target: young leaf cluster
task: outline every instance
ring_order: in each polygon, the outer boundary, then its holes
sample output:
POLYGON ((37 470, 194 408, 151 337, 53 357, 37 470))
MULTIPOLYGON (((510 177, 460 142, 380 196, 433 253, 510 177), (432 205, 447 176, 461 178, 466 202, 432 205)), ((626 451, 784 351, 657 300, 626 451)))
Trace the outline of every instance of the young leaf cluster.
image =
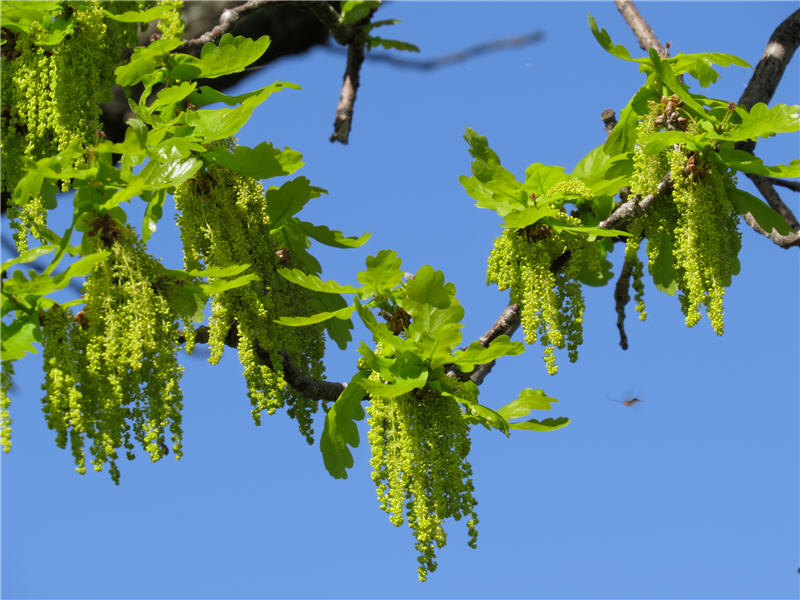
POLYGON ((390 516, 390 522, 399 526, 406 518, 416 540, 421 581, 436 568, 435 550, 444 546, 446 537, 443 526, 445 519, 469 516, 470 545, 475 546, 477 521, 469 461, 469 426, 476 423, 508 433, 511 428, 547 431, 567 425, 567 418, 515 421, 510 420, 528 416, 531 409, 548 409, 552 401, 539 390, 524 389, 519 399, 496 411, 478 403, 478 388, 468 377, 476 366, 523 352, 523 345, 501 335, 485 347, 476 341, 460 350, 463 309, 455 296, 455 286, 429 265, 422 266, 415 275, 406 277, 396 252, 384 250, 366 260, 367 269, 356 275, 361 287, 347 286, 292 270, 281 270, 283 277, 312 291, 354 295, 352 307, 307 317, 282 318, 277 322, 297 327, 316 323, 323 319, 348 319, 355 312, 373 336, 375 350, 362 341, 359 347, 359 369, 328 412, 320 442, 325 466, 334 477, 345 478, 354 461, 348 446, 357 447, 360 440, 355 422, 366 415, 360 401, 369 396, 369 439, 372 452, 371 464, 381 506, 390 516))
MULTIPOLYGON (((115 481, 118 477, 117 450, 123 446, 132 455, 132 440, 137 440, 154 459, 161 458, 166 428, 172 430, 175 456, 180 457, 180 372, 175 357, 181 320, 188 352, 194 344, 192 322, 202 322, 205 303, 212 297, 211 337, 213 361, 226 341, 238 346, 256 418, 285 404, 311 442, 311 415, 317 403, 292 394, 282 378, 282 351, 307 375, 321 377, 324 345, 320 327, 294 331, 292 336, 272 323, 276 317, 304 309, 306 314, 346 306, 341 296, 314 293, 290 284, 275 273, 279 263, 317 274, 322 268, 308 250, 311 239, 340 248, 362 245, 369 237, 351 238, 331 229, 306 222, 296 216, 306 202, 324 192, 301 177, 265 191, 258 179, 289 175, 302 166, 301 154, 263 142, 253 149, 236 145, 232 137, 270 94, 296 85, 280 82, 232 97, 196 82, 242 71, 268 48, 269 40, 224 35, 218 45, 206 44, 198 57, 177 53, 183 26, 176 15, 181 3, 170 1, 151 6, 121 4, 106 11, 100 3, 30 3, 5 12, 20 39, 29 29, 60 27, 60 21, 73 19, 84 36, 79 43, 86 48, 105 48, 108 27, 160 19, 161 37, 133 50, 129 61, 114 68, 115 79, 126 91, 133 114, 121 143, 73 136, 67 145, 50 149, 54 154, 28 160, 13 189, 13 206, 43 214, 65 199, 56 195, 59 189, 72 189, 73 220, 62 236, 48 229, 43 217, 33 232, 44 243, 3 264, 3 270, 14 268, 10 278, 2 282, 2 350, 5 363, 2 403, 3 440, 8 439, 7 394, 13 369, 10 362, 36 350, 37 341, 44 347, 48 391, 44 401, 48 420, 63 447, 69 436, 80 470, 83 463, 83 442, 89 439, 96 469, 108 463, 115 481), (186 270, 166 270, 146 253, 144 243, 158 226, 169 193, 179 205, 186 270), (51 296, 77 277, 87 277, 84 297, 56 305, 51 296), (138 198, 146 205, 139 235, 126 224, 125 204, 138 198), (48 253, 56 254, 44 273, 24 273, 18 267, 48 253), (84 27, 79 17, 82 10, 90 10, 102 27, 84 27), (56 269, 67 255, 77 258, 59 274, 56 269), (79 245, 70 245, 76 231, 82 236, 79 245), (141 95, 131 96, 133 85, 141 86, 141 95), (133 352, 134 339, 141 339, 141 347, 133 352), (84 305, 74 316, 71 307, 84 305), (206 108, 220 102, 224 108, 206 108)), ((349 328, 341 321, 327 328, 341 346, 350 339, 349 328)), ((74 31, 64 25, 62 44, 70 46, 74 31)), ((4 68, 21 57, 4 55, 4 68)), ((35 77, 47 78, 42 61, 35 77)))
POLYGON ((473 159, 471 177, 461 176, 460 181, 479 207, 492 209, 504 218, 504 231, 496 240, 488 261, 487 282, 497 284, 500 290, 510 289, 511 302, 520 306, 525 342, 532 344, 538 341, 544 346, 544 358, 549 374, 557 373, 554 348, 566 348, 571 362, 577 361, 577 349, 582 341, 582 324, 584 305, 581 284, 601 285, 610 278, 610 263, 605 259, 609 245, 596 241, 599 236, 619 236, 625 233, 593 226, 599 221, 597 214, 605 213, 608 203, 606 197, 599 195, 583 180, 565 173, 563 168, 534 163, 526 171, 526 179, 522 184, 505 169, 485 138, 468 129, 465 136, 473 159), (566 213, 567 204, 575 206, 571 214, 566 213))

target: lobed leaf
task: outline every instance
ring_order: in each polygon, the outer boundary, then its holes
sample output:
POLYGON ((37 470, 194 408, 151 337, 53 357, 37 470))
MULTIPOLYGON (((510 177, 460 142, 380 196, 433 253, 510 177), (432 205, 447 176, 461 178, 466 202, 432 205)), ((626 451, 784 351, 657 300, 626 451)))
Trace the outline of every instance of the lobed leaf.
POLYGON ((319 197, 324 190, 311 186, 307 178, 302 176, 286 182, 278 188, 270 187, 266 192, 267 210, 271 228, 274 229, 281 226, 289 218, 301 210, 310 199, 319 197))
POLYGON ((371 295, 386 295, 403 280, 404 272, 400 269, 401 261, 396 251, 383 249, 374 256, 367 256, 366 263, 367 269, 358 273, 356 277, 358 282, 363 284, 362 297, 367 297, 371 295))
POLYGON ((0 322, 0 350, 3 360, 16 360, 22 358, 29 353, 38 353, 37 349, 33 346, 33 342, 41 340, 41 331, 37 313, 30 313, 20 317, 11 323, 0 322))
POLYGON ((542 420, 532 419, 522 422, 509 423, 509 427, 513 429, 519 429, 535 431, 552 431, 564 427, 570 423, 570 419, 566 417, 559 417, 557 418, 547 418, 542 420))
POLYGON ((307 289, 317 292, 329 294, 339 294, 343 293, 350 294, 354 294, 359 292, 359 288, 347 285, 342 285, 332 280, 324 281, 319 277, 315 275, 306 273, 299 269, 291 269, 279 268, 278 272, 284 279, 307 289))
POLYGON ((506 228, 521 229, 533 224, 545 217, 553 216, 559 213, 558 209, 543 203, 536 206, 530 206, 518 211, 511 212, 505 216, 502 226, 506 228))
POLYGON ((200 73, 197 77, 210 78, 216 78, 220 76, 243 71, 246 67, 260 58, 270 45, 270 37, 265 35, 255 40, 242 36, 234 36, 227 32, 220 40, 218 45, 210 43, 205 44, 202 49, 199 63, 200 73))
POLYGON ((267 142, 263 142, 253 148, 238 145, 231 151, 220 148, 214 148, 204 153, 203 157, 208 163, 217 164, 255 179, 266 179, 278 176, 289 175, 303 166, 302 153, 286 148, 282 151, 267 142))
POLYGON ((207 283, 200 283, 199 286, 202 291, 208 296, 221 293, 225 291, 243 286, 253 281, 260 281, 260 277, 254 273, 250 273, 233 279, 216 279, 207 283))
POLYGON ((338 310, 329 312, 322 312, 309 316, 302 317, 288 316, 279 317, 273 321, 276 323, 287 326, 297 327, 315 324, 327 321, 331 319, 349 320, 355 310, 355 306, 347 306, 338 310))
POLYGON ((800 106, 780 104, 768 109, 765 103, 759 102, 752 107, 749 112, 737 110, 737 114, 741 116, 742 122, 728 131, 719 135, 718 139, 732 141, 755 140, 759 137, 766 138, 773 136, 778 133, 786 133, 800 130, 800 106))
POLYGON ((745 191, 738 188, 728 189, 728 196, 738 214, 743 214, 750 213, 758 223, 761 228, 768 233, 775 229, 780 235, 785 235, 791 233, 791 228, 784 218, 776 212, 768 205, 755 196, 745 191))
POLYGON ((327 413, 323 431, 320 438, 320 448, 325 466, 329 473, 335 478, 347 479, 347 469, 352 467, 354 463, 353 457, 348 447, 358 447, 360 442, 358 431, 355 421, 364 419, 365 413, 361 403, 365 393, 361 383, 367 379, 366 373, 358 372, 354 376, 327 413))
POLYGON ((524 345, 520 342, 511 342, 507 335, 500 335, 489 344, 486 348, 477 341, 472 342, 466 350, 460 350, 455 352, 452 362, 463 372, 468 373, 472 371, 476 365, 485 364, 489 363, 502 356, 509 356, 521 354, 524 350, 524 345))
MULTIPOLYGON (((335 342, 340 349, 344 350, 352 339, 351 331, 354 327, 351 318, 343 318, 343 312, 336 315, 336 318, 329 319, 324 322, 326 330, 331 339, 335 342)), ((346 307, 354 309, 354 307, 348 307, 347 302, 339 294, 319 293, 314 295, 323 311, 322 312, 337 313, 346 307)))
POLYGON ((530 388, 525 388, 521 392, 518 398, 497 410, 497 413, 507 420, 524 417, 528 416, 532 410, 547 410, 551 408, 551 403, 559 401, 554 398, 546 396, 542 389, 538 389, 534 390, 530 388))
POLYGON ((509 171, 502 167, 496 153, 489 148, 487 138, 479 135, 473 130, 467 127, 464 137, 470 147, 469 151, 475 160, 471 163, 472 177, 461 176, 459 179, 468 194, 474 198, 478 207, 491 209, 503 216, 514 210, 519 210, 527 205, 527 197, 521 185, 509 171))
POLYGON ((709 160, 722 164, 733 169, 748 173, 767 176, 789 178, 800 177, 800 159, 795 159, 788 165, 778 165, 772 166, 764 165, 763 160, 746 151, 722 146, 717 152, 708 152, 707 156, 709 160))
POLYGON ((57 245, 42 245, 25 251, 16 257, 3 262, 0 268, 1 271, 6 271, 12 266, 18 264, 32 262, 36 260, 41 256, 49 253, 56 249, 57 245))
POLYGON ((357 23, 368 16, 372 11, 377 10, 381 3, 380 0, 346 0, 341 3, 340 10, 339 24, 344 25, 352 25, 357 23))
POLYGON ((128 23, 148 23, 151 21, 161 19, 172 10, 171 6, 159 4, 145 10, 137 11, 128 11, 116 14, 104 9, 104 17, 114 21, 128 23))
POLYGON ((394 49, 403 51, 420 52, 419 47, 413 44, 404 41, 388 39, 372 36, 368 36, 366 40, 366 44, 370 50, 375 47, 381 47, 388 50, 394 49))
POLYGON ((362 246, 370 239, 371 235, 368 231, 358 237, 347 237, 340 231, 331 229, 324 225, 316 225, 296 219, 294 225, 306 235, 327 246, 338 248, 353 248, 362 246))
POLYGON ((194 127, 194 134, 208 142, 224 139, 235 135, 239 130, 250 118, 255 107, 263 102, 268 96, 285 88, 294 89, 299 89, 299 86, 286 82, 276 82, 259 90, 254 94, 248 96, 238 107, 227 109, 203 109, 186 112, 186 123, 194 127))

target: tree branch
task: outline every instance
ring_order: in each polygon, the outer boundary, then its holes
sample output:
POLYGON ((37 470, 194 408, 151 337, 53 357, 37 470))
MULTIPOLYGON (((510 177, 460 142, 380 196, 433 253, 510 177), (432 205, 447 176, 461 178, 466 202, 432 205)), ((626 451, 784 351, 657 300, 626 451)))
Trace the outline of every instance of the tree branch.
MULTIPOLYGON (((465 61, 482 54, 507 48, 519 47, 545 39, 542 31, 535 31, 522 35, 509 37, 480 44, 466 48, 462 50, 430 59, 418 60, 402 57, 389 52, 374 53, 370 52, 368 61, 381 62, 402 68, 410 68, 422 70, 431 70, 465 61)), ((327 47, 332 50, 338 50, 334 47, 327 47)))
POLYGON ((764 52, 739 100, 739 104, 743 105, 749 110, 758 102, 769 103, 781 79, 786 67, 800 43, 800 8, 794 12, 777 27, 769 39, 764 52))
POLYGON ((360 69, 365 57, 363 43, 351 42, 348 47, 347 62, 339 101, 337 105, 333 132, 330 138, 331 142, 338 141, 346 145, 349 139, 349 133, 351 129, 354 104, 356 99, 357 90, 360 84, 360 69))
POLYGON ((614 296, 617 315, 617 326, 620 338, 620 345, 623 350, 628 350, 628 343, 624 323, 626 315, 625 312, 626 306, 630 299, 629 289, 632 270, 632 264, 627 259, 624 263, 615 287, 614 296))
POLYGON ((245 16, 262 8, 274 0, 249 0, 239 5, 225 10, 220 16, 218 25, 196 38, 187 41, 176 49, 175 52, 193 54, 198 54, 202 48, 207 43, 217 43, 225 33, 229 33, 240 20, 245 16))
MULTIPOLYGON (((739 100, 739 104, 743 105, 749 110, 758 102, 769 103, 781 79, 786 67, 800 43, 800 10, 796 10, 778 26, 770 37, 764 52, 749 82, 739 100)), ((785 236, 775 231, 767 232, 758 226, 751 214, 744 215, 745 220, 756 231, 767 237, 782 248, 800 246, 800 226, 797 219, 780 197, 774 188, 776 180, 757 175, 747 174, 769 205, 785 219, 794 232, 785 236)), ((753 153, 756 145, 755 140, 736 143, 736 148, 753 153)), ((785 186, 797 191, 800 187, 796 182, 780 182, 785 186)))
POLYGON ((651 28, 641 15, 632 0, 614 0, 619 11, 632 30, 638 41, 641 48, 646 52, 651 48, 655 49, 661 57, 666 57, 668 53, 667 49, 661 44, 651 28))

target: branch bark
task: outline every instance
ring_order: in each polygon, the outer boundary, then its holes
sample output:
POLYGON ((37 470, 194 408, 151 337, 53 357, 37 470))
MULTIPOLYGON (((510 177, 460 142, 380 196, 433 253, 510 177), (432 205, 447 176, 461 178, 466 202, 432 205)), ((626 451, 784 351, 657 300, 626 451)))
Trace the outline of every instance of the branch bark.
POLYGON ((668 50, 660 42, 649 25, 639 12, 632 0, 615 0, 616 6, 621 14, 632 30, 638 41, 641 48, 646 52, 651 48, 655 49, 662 58, 668 56, 668 50))
POLYGON ((238 22, 245 16, 262 8, 274 0, 248 0, 240 5, 224 10, 220 16, 218 25, 194 39, 187 41, 176 49, 177 53, 198 54, 206 43, 217 43, 224 34, 231 32, 238 22))
MULTIPOLYGON (((739 104, 743 105, 749 110, 758 102, 769 103, 785 71, 787 65, 800 44, 800 10, 796 10, 778 26, 770 37, 764 52, 739 100, 739 104)), ((744 216, 745 220, 756 231, 767 237, 783 249, 800 245, 800 226, 796 217, 779 196, 774 187, 775 181, 771 178, 750 174, 747 177, 752 181, 770 206, 783 217, 793 230, 792 234, 782 235, 774 230, 766 233, 749 213, 744 216)), ((740 142, 735 146, 752 154, 756 145, 755 141, 740 142)), ((786 182, 782 184, 797 191, 800 187, 796 182, 786 182)))

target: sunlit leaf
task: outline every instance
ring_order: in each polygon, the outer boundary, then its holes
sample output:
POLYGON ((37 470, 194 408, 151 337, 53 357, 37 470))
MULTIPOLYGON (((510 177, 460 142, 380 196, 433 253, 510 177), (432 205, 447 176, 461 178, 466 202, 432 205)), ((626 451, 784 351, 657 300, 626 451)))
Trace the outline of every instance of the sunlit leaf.
POLYGON ((283 325, 295 327, 305 326, 319 323, 327 321, 331 319, 349 320, 356 307, 352 306, 346 306, 345 308, 330 312, 322 312, 312 315, 303 317, 285 316, 275 319, 276 323, 283 325))
POLYGON ((524 417, 528 416, 532 410, 547 410, 551 408, 551 403, 558 401, 554 398, 549 397, 540 389, 534 390, 530 388, 525 388, 521 392, 518 398, 497 410, 497 413, 507 420, 524 417))
POLYGON ((358 293, 359 288, 347 285, 342 285, 332 280, 324 281, 316 275, 304 273, 301 269, 289 269, 279 268, 278 273, 285 279, 300 286, 313 291, 331 294, 338 294, 342 293, 351 294, 358 293))
POLYGON ((768 205, 755 196, 743 190, 736 188, 728 188, 728 196, 738 214, 750 213, 755 219, 763 230, 769 233, 774 229, 780 234, 785 235, 791 233, 791 228, 784 218, 776 212, 768 205))
POLYGON ((368 377, 363 373, 359 372, 353 378, 331 407, 326 416, 323 432, 320 437, 320 448, 325 466, 329 473, 335 478, 347 478, 347 469, 352 467, 354 463, 353 458, 348 446, 358 447, 360 442, 358 431, 355 421, 364 419, 365 413, 361 403, 365 393, 361 384, 368 377))
POLYGON ((269 36, 262 36, 256 40, 242 36, 234 36, 227 32, 220 40, 218 45, 210 43, 205 44, 202 49, 199 63, 200 69, 199 77, 214 78, 229 74, 243 71, 246 67, 260 58, 271 44, 269 36))
POLYGON ((376 47, 381 47, 388 50, 394 49, 403 51, 420 52, 419 47, 413 44, 407 42, 382 38, 373 36, 368 36, 366 43, 369 49, 376 47))
POLYGON ((516 429, 536 431, 552 431, 564 427, 570 423, 570 419, 566 417, 560 417, 556 418, 548 418, 540 420, 532 419, 521 422, 508 423, 511 429, 516 429))
POLYGON ((460 350, 455 352, 452 362, 463 372, 468 373, 472 371, 476 365, 486 364, 503 356, 508 356, 521 354, 524 350, 524 345, 520 342, 511 342, 507 335, 501 335, 496 338, 486 347, 482 345, 477 341, 472 342, 466 350, 460 350))
POLYGON ((384 295, 402 281, 404 273, 400 268, 401 260, 394 250, 381 250, 374 256, 367 257, 366 262, 367 270, 359 272, 355 278, 366 287, 364 291, 367 295, 384 295))
POLYGON ((381 3, 379 0, 346 0, 341 3, 339 23, 343 25, 351 25, 356 23, 368 16, 371 12, 377 9, 381 3))
POLYGON ((206 283, 200 283, 199 286, 207 296, 221 293, 228 290, 244 286, 254 281, 260 281, 260 277, 254 273, 250 273, 245 275, 231 279, 215 279, 206 283))
POLYGON ((33 342, 41 340, 41 332, 37 314, 26 314, 9 324, 0 321, 0 342, 1 352, 3 360, 16 360, 22 358, 28 353, 38 353, 37 349, 33 346, 33 342))
POLYGON ((296 222, 297 227, 307 236, 319 242, 332 247, 341 248, 352 248, 359 247, 366 243, 371 237, 370 233, 366 232, 359 237, 347 237, 340 231, 331 229, 324 225, 315 225, 298 219, 296 222))
POLYGON ((253 148, 245 146, 237 146, 231 151, 220 148, 214 148, 206 152, 203 156, 207 162, 214 163, 256 179, 266 179, 278 176, 289 175, 303 166, 302 154, 288 148, 281 151, 268 142, 263 142, 253 148))

